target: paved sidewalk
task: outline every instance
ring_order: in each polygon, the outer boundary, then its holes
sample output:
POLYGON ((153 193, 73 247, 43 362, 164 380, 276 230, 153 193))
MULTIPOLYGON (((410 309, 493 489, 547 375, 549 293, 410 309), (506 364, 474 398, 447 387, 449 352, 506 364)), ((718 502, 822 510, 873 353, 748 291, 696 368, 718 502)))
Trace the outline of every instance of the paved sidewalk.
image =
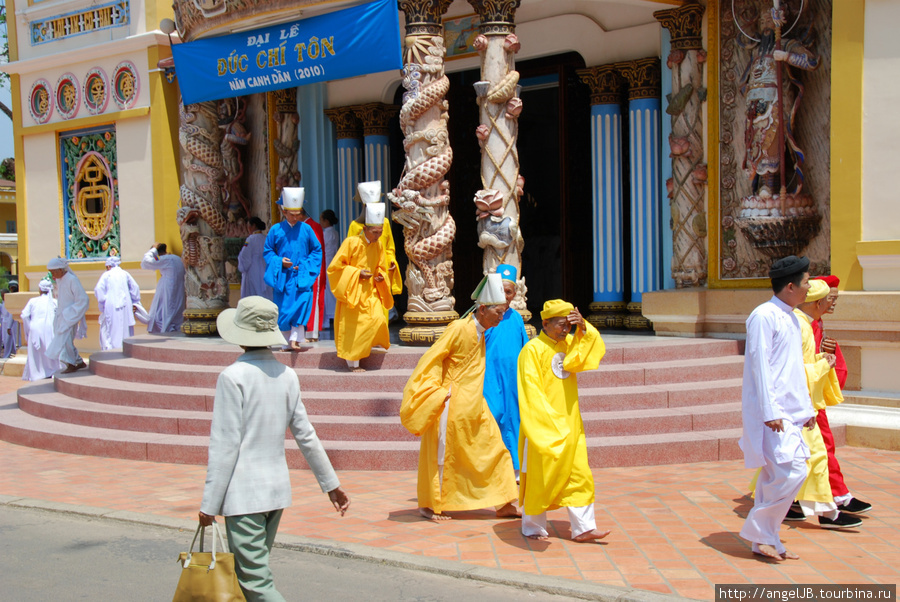
MULTIPOLYGON (((598 527, 613 529, 612 535, 599 544, 570 543, 565 510, 550 512, 551 539, 539 543, 521 537, 519 521, 497 520, 492 511, 453 513, 455 520, 435 524, 420 519, 416 513, 415 472, 342 471, 339 475, 353 502, 348 516, 338 518, 308 471, 292 471, 294 506, 285 513, 279 533, 364 546, 392 554, 397 552, 490 567, 674 594, 697 599, 712 599, 715 583, 897 583, 900 568, 900 453, 843 447, 837 452, 852 491, 875 506, 860 529, 842 532, 819 529, 812 521, 786 524, 781 533, 789 548, 799 554, 802 560, 777 563, 758 560, 737 535, 751 502, 745 491, 752 474, 739 461, 595 470, 598 527)), ((202 494, 206 467, 99 458, 36 450, 0 441, 0 496, 22 497, 179 519, 194 520, 202 494)), ((0 376, 0 393, 14 391, 19 384, 0 376)))

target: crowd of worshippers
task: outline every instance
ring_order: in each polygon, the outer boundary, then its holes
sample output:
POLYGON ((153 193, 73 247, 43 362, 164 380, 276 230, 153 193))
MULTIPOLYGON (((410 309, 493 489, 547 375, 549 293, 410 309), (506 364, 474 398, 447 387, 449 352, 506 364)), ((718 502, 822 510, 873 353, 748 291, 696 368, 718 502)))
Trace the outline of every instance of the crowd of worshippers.
POLYGON ((872 505, 857 498, 849 491, 836 456, 834 440, 827 416, 827 407, 843 402, 842 389, 847 378, 847 366, 838 342, 825 334, 824 316, 834 311, 838 296, 839 278, 832 276, 809 278, 809 259, 790 256, 774 262, 769 274, 774 297, 756 308, 745 322, 747 332, 742 393, 743 434, 739 442, 747 468, 759 468, 750 487, 755 500, 739 535, 751 542, 753 553, 776 561, 799 558, 780 539, 779 532, 782 521, 800 521, 816 516, 820 527, 828 529, 851 529, 863 525, 859 515, 871 511, 872 505))

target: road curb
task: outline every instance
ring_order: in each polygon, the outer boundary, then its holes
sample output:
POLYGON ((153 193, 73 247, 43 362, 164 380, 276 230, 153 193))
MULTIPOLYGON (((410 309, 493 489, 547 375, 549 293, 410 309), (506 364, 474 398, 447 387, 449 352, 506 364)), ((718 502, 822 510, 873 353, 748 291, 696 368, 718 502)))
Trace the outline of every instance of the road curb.
MULTIPOLYGON (((678 596, 636 589, 587 583, 563 578, 467 564, 463 562, 409 554, 358 544, 331 541, 287 534, 278 534, 274 547, 296 551, 356 560, 399 568, 427 572, 452 577, 587 600, 607 602, 669 602, 686 599, 678 596)), ((12 496, 0 495, 0 505, 83 516, 182 531, 195 531, 197 521, 162 516, 12 496)))

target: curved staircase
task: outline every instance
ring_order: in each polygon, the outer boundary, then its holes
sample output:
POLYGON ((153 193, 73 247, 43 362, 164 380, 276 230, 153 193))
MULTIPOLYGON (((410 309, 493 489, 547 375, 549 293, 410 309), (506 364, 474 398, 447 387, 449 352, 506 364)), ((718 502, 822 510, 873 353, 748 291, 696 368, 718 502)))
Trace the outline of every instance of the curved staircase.
MULTIPOLYGON (((102 352, 90 357, 90 370, 69 374, 23 388, 0 401, 0 439, 32 447, 81 454, 165 462, 205 464, 215 384, 218 373, 240 355, 239 349, 220 340, 146 335, 127 340, 122 352, 102 352)), ((595 467, 643 465, 722 460, 741 457, 737 444, 741 426, 740 395, 743 360, 737 341, 607 335, 607 354, 598 370, 579 375, 580 402, 588 440, 590 464, 595 467)), ((398 416, 403 387, 424 349, 398 346, 362 361, 365 373, 350 373, 334 353, 333 343, 323 342, 308 351, 295 354, 278 352, 275 356, 298 372, 305 408, 336 468, 347 470, 414 470, 417 464, 419 441, 401 426, 398 416)), ((285 443, 291 468, 307 467, 289 434, 285 443)))

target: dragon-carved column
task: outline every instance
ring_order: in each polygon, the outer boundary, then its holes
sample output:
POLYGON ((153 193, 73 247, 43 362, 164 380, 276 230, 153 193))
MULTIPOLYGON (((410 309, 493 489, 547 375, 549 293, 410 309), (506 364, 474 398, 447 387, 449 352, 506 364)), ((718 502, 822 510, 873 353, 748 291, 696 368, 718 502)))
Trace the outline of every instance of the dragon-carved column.
POLYGON ((707 167, 704 162, 702 105, 706 97, 706 91, 702 83, 702 68, 707 56, 702 47, 703 6, 696 4, 686 4, 681 7, 655 12, 654 17, 671 33, 671 51, 667 59, 667 65, 672 73, 672 94, 667 111, 671 117, 672 131, 669 140, 672 164, 672 179, 666 182, 671 205, 673 239, 672 276, 678 289, 706 285, 708 270, 706 193, 707 179, 707 167))
POLYGON ((352 106, 347 106, 324 110, 324 112, 335 126, 337 134, 338 208, 338 218, 342 224, 339 237, 344 238, 350 223, 356 216, 359 209, 354 207, 354 200, 357 186, 360 181, 361 168, 363 159, 362 136, 362 125, 352 106))
POLYGON ((185 282, 186 306, 182 331, 188 335, 210 335, 216 333, 216 318, 229 304, 229 289, 225 276, 225 261, 224 238, 227 222, 224 213, 221 193, 224 174, 221 146, 223 133, 219 126, 217 102, 211 101, 189 105, 180 105, 179 139, 181 148, 182 182, 180 191, 181 205, 177 213, 183 246, 182 258, 186 269, 185 282))
POLYGON ((593 211, 592 231, 593 237, 593 301, 590 305, 589 321, 598 328, 622 328, 627 305, 624 288, 623 187, 621 90, 624 83, 614 63, 576 71, 579 78, 591 88, 591 136, 593 191, 592 199, 593 211))
POLYGON ((430 345, 442 334, 447 324, 458 317, 452 292, 454 280, 452 261, 452 245, 457 227, 449 211, 450 193, 445 176, 453 161, 447 126, 449 115, 445 96, 449 88, 449 81, 444 72, 445 51, 441 18, 453 0, 400 0, 399 5, 406 15, 406 36, 404 42, 404 70, 403 84, 406 89, 400 113, 400 126, 404 135, 405 165, 398 184, 387 196, 393 205, 392 219, 403 226, 404 246, 409 261, 405 280, 408 291, 408 304, 404 319, 408 325, 400 331, 400 341, 413 345, 430 345))
POLYGON ((625 327, 636 329, 648 329, 652 325, 641 313, 642 293, 660 290, 662 271, 660 203, 661 192, 660 160, 661 148, 660 129, 661 111, 660 88, 660 61, 656 56, 617 64, 622 75, 628 83, 629 113, 629 155, 631 194, 631 301, 628 305, 629 316, 624 319, 625 327))
POLYGON ((476 195, 475 201, 478 224, 479 246, 484 249, 483 273, 495 272, 497 265, 504 263, 515 266, 518 272, 517 295, 509 305, 521 313, 526 323, 532 318, 526 304, 527 289, 523 275, 521 254, 524 246, 524 240, 519 228, 519 199, 523 192, 524 180, 520 177, 517 147, 518 117, 522 110, 522 102, 519 97, 518 74, 514 67, 514 57, 521 46, 515 34, 515 13, 521 0, 468 0, 480 17, 479 33, 474 44, 481 58, 481 81, 474 83, 480 111, 480 124, 476 133, 482 152, 481 172, 482 188, 476 195))
MULTIPOLYGON (((383 190, 390 190, 391 186, 390 169, 390 158, 389 121, 398 114, 399 107, 378 102, 355 106, 355 113, 362 123, 363 127, 363 139, 365 163, 364 176, 364 181, 381 181, 383 190)), ((386 206, 390 210, 390 202, 386 206)), ((391 217, 389 211, 386 217, 391 217)))

